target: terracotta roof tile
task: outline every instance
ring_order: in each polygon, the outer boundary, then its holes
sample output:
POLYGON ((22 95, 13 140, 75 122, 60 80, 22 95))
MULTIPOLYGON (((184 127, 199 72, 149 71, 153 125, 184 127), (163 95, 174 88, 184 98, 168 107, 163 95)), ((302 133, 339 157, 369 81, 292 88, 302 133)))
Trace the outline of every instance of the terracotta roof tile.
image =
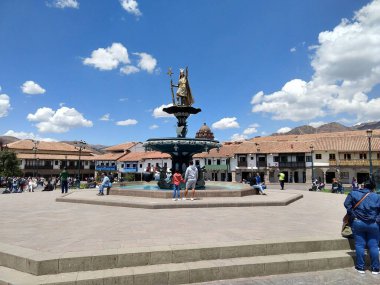
POLYGON ((219 150, 219 153, 217 149, 213 149, 208 152, 204 152, 197 154, 194 155, 193 158, 206 158, 210 157, 214 158, 223 157, 230 157, 234 156, 235 152, 239 147, 242 144, 240 143, 235 143, 225 142, 219 150))
POLYGON ((126 142, 121 144, 120 144, 109 147, 102 149, 105 151, 125 151, 129 149, 137 144, 137 142, 126 142))
MULTIPOLYGON (((75 146, 65 143, 59 142, 51 142, 39 141, 38 146, 37 144, 38 151, 52 151, 73 152, 78 152, 78 149, 75 148, 75 146)), ((31 151, 33 149, 34 145, 33 141, 31 140, 21 140, 8 144, 7 145, 8 148, 17 151, 17 150, 24 151, 22 150, 27 150, 31 151)), ((89 153, 90 151, 86 149, 83 149, 82 152, 89 153)))
POLYGON ((156 151, 148 151, 146 152, 132 152, 127 154, 119 159, 118 161, 122 162, 129 161, 139 161, 149 159, 166 159, 170 158, 170 155, 156 151))

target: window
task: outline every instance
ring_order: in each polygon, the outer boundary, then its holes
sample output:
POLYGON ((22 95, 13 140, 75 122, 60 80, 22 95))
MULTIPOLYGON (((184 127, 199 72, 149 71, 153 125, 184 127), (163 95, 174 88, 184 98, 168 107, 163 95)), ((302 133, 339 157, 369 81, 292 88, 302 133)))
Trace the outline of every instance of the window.
POLYGON ((311 162, 312 161, 311 156, 306 156, 306 162, 311 162))
POLYGON ((360 153, 359 155, 360 159, 367 159, 367 154, 365 153, 360 153))
POLYGON ((140 164, 140 168, 142 168, 142 164, 140 164))
POLYGON ((112 166, 115 166, 115 163, 112 163, 112 166))
POLYGON ((221 164, 221 160, 219 159, 217 159, 217 165, 220 165, 221 164))
POLYGON ((109 162, 108 163, 107 161, 106 166, 109 166, 109 162))
POLYGON ((380 159, 380 153, 377 153, 377 159, 380 159))
POLYGON ((246 162, 246 157, 244 156, 240 156, 239 159, 240 162, 246 162))
POLYGON ((322 159, 322 154, 315 154, 316 159, 322 159))
POLYGON ((137 164, 132 164, 132 167, 135 168, 137 167, 137 164))
POLYGON ((58 165, 58 161, 56 159, 54 163, 56 165, 58 165))
POLYGON ((208 166, 209 165, 213 164, 211 163, 211 159, 208 159, 207 164, 208 162, 208 166))
POLYGON ((156 167, 159 167, 159 163, 156 163, 156 167))
POLYGON ((288 157, 286 156, 281 156, 280 159, 281 162, 288 162, 288 157))
POLYGON ((130 168, 130 164, 126 164, 126 168, 130 168))
POLYGON ((100 163, 101 166, 105 166, 104 165, 103 161, 102 163, 100 163))
MULTIPOLYGON (((195 160, 195 165, 199 166, 200 165, 200 161, 199 160, 195 160)), ((166 167, 166 162, 165 165, 166 167)))
POLYGON ((344 156, 344 160, 351 160, 351 154, 347 153, 345 153, 344 156))
POLYGON ((85 162, 86 167, 89 163, 88 161, 85 161, 85 162))
POLYGON ((254 158, 255 157, 251 156, 251 160, 254 160, 254 158))
MULTIPOLYGON (((164 165, 164 167, 167 167, 167 162, 165 162, 164 165)), ((199 162, 198 160, 198 164, 199 166, 199 162)))
POLYGON ((121 168, 124 168, 124 164, 121 164, 121 168))
POLYGON ((336 160, 335 154, 334 153, 330 153, 329 156, 329 160, 336 160))
POLYGON ((274 156, 273 159, 274 162, 279 162, 279 156, 274 156))
POLYGON ((264 156, 260 156, 259 158, 258 156, 258 161, 261 162, 265 162, 266 161, 266 157, 264 156))
POLYGON ((305 162, 305 156, 299 155, 296 156, 296 161, 299 162, 305 162))

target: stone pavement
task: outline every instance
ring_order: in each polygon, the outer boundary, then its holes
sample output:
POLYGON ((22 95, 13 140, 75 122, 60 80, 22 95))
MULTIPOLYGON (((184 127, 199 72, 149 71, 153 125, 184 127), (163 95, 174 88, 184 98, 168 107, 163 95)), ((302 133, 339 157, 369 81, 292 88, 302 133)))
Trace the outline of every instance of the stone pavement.
POLYGON ((380 275, 374 276, 368 272, 363 275, 359 274, 352 268, 347 268, 345 269, 338 269, 326 271, 309 272, 305 273, 299 273, 270 276, 266 276, 250 278, 245 278, 230 280, 226 280, 198 283, 194 283, 194 285, 206 285, 204 284, 213 285, 325 285, 329 284, 338 285, 376 285, 380 284, 380 275))
MULTIPOLYGON (((2 217, 0 221, 0 242, 21 247, 56 253, 138 247, 227 242, 240 242, 248 240, 291 240, 295 238, 340 238, 341 220, 345 212, 343 205, 345 196, 325 193, 294 190, 284 190, 288 193, 302 193, 305 197, 287 206, 265 207, 173 209, 166 209, 156 210, 64 203, 58 203, 54 200, 61 195, 59 191, 0 195, 0 206, 2 217)), ((268 190, 269 195, 276 192, 281 190, 268 190)), ((94 195, 95 191, 80 189, 94 195)))

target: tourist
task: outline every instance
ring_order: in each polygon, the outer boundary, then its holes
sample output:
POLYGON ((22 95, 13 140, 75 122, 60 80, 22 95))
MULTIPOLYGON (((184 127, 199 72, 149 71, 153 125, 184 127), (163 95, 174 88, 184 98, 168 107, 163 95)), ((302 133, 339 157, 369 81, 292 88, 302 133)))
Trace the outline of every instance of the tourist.
POLYGON ((266 193, 264 193, 264 191, 266 188, 266 186, 264 182, 261 182, 261 178, 259 173, 256 173, 256 186, 259 191, 260 194, 262 195, 266 195, 266 193))
POLYGON ((354 177, 353 176, 352 181, 351 186, 352 184, 352 190, 356 190, 359 189, 359 185, 356 178, 354 177))
POLYGON ((61 193, 63 194, 68 192, 68 173, 66 169, 66 167, 65 166, 63 170, 60 174, 59 177, 61 184, 60 182, 61 186, 61 193))
POLYGON ((101 196, 105 195, 104 194, 104 188, 106 188, 110 187, 111 182, 110 181, 109 177, 104 173, 102 173, 101 176, 102 181, 100 185, 99 186, 99 193, 96 195, 101 196))
POLYGON ((191 200, 193 201, 195 197, 195 188, 198 177, 198 171, 197 167, 193 165, 193 161, 190 161, 185 173, 185 176, 186 186, 183 200, 186 200, 187 198, 188 189, 191 188, 192 188, 192 195, 191 200))
POLYGON ((184 180, 182 177, 182 176, 178 170, 176 170, 174 175, 173 176, 173 195, 172 200, 175 201, 180 200, 180 183, 185 181, 184 180))
POLYGON ((280 181, 281 190, 284 190, 285 176, 286 175, 282 172, 281 171, 278 175, 279 183, 280 181))
POLYGON ((380 198, 374 191, 376 184, 370 180, 365 182, 364 189, 355 190, 349 193, 344 203, 344 205, 351 220, 354 239, 355 240, 356 260, 355 269, 360 273, 365 274, 365 249, 367 246, 369 255, 371 259, 371 268, 372 274, 379 275, 379 235, 380 235, 378 222, 380 222, 380 198), (353 208, 357 205, 355 209, 353 208))

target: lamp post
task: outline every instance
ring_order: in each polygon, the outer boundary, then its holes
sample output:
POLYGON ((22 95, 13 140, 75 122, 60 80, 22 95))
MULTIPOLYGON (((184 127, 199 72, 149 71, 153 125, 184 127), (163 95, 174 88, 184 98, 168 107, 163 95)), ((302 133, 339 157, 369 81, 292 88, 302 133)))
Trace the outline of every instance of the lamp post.
POLYGON ((81 154, 82 150, 86 148, 87 143, 85 141, 81 140, 80 141, 76 141, 73 143, 77 146, 75 148, 79 150, 78 165, 78 177, 77 188, 80 188, 80 174, 81 158, 81 154))
POLYGON ((311 163, 312 179, 312 184, 314 180, 314 165, 313 160, 314 146, 312 145, 310 145, 311 159, 311 163))
POLYGON ((368 138, 369 154, 369 178, 372 179, 373 177, 372 159, 372 152, 371 145, 372 133, 373 133, 372 129, 368 129, 366 132, 368 138))
POLYGON ((34 145, 32 149, 34 152, 34 162, 33 173, 33 177, 37 176, 36 175, 36 170, 37 158, 36 156, 38 148, 39 142, 38 140, 32 140, 32 142, 34 145))

